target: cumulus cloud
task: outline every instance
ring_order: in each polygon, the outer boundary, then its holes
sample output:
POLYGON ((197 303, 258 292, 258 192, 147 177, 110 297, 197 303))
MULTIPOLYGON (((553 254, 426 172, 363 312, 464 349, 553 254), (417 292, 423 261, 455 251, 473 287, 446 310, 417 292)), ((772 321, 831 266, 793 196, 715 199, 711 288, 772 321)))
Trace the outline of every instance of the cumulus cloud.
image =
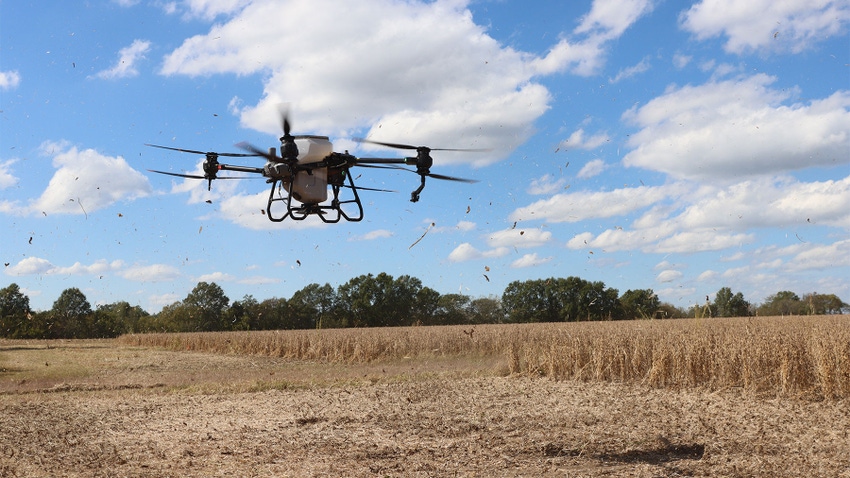
POLYGON ((626 79, 630 78, 639 74, 647 71, 650 69, 651 65, 648 59, 645 58, 635 65, 621 69, 614 77, 609 79, 609 83, 614 84, 626 79))
POLYGON ((701 40, 724 35, 727 39, 724 47, 726 51, 738 54, 756 51, 773 50, 802 51, 818 41, 840 34, 850 23, 850 4, 845 0, 795 0, 778 2, 773 0, 751 0, 744 2, 733 0, 702 0, 683 13, 680 18, 681 26, 701 40))
POLYGON ((369 241, 378 239, 391 237, 394 235, 391 231, 383 229, 377 229, 364 234, 350 238, 349 241, 369 241))
POLYGON ((559 144, 559 148, 564 149, 578 149, 591 150, 599 147, 610 141, 610 137, 604 133, 597 134, 588 136, 583 129, 578 129, 569 136, 570 137, 559 144))
POLYGON ((686 191, 680 183, 663 186, 653 187, 644 186, 633 188, 623 188, 610 191, 579 191, 571 193, 560 193, 548 198, 517 209, 509 216, 511 220, 545 220, 551 222, 578 222, 588 219, 623 215, 646 208, 669 197, 676 197, 686 191))
POLYGON ((105 156, 92 149, 80 150, 63 142, 58 143, 46 142, 41 147, 43 154, 53 157, 53 165, 56 170, 47 187, 40 197, 30 201, 27 205, 5 202, 0 211, 18 214, 65 214, 86 215, 109 206, 119 201, 136 199, 151 194, 152 189, 146 177, 131 167, 122 156, 115 157, 105 156))
POLYGON ((140 60, 144 59, 146 53, 151 49, 151 42, 137 39, 129 46, 119 50, 119 58, 116 64, 111 68, 99 72, 94 75, 96 78, 107 79, 113 79, 134 77, 138 75, 137 64, 140 60))
POLYGON ((526 192, 531 195, 541 195, 552 194, 565 188, 567 183, 565 178, 555 179, 550 173, 543 176, 532 180, 529 187, 526 192))
POLYGON ((14 176, 11 170, 11 166, 18 160, 8 160, 0 163, 0 190, 8 188, 13 186, 18 183, 18 178, 14 176))
POLYGON ((581 38, 574 41, 564 39, 542 57, 501 45, 486 33, 485 27, 475 23, 463 0, 430 2, 386 0, 341 3, 328 0, 295 0, 288 2, 193 2, 192 10, 204 16, 227 15, 228 19, 213 26, 208 33, 192 37, 166 56, 160 73, 167 75, 247 74, 264 72, 264 95, 255 106, 238 106, 242 100, 233 101, 244 126, 279 135, 278 104, 291 101, 295 130, 302 132, 319 131, 342 137, 365 129, 372 139, 460 147, 483 146, 502 153, 476 157, 446 153, 443 162, 470 162, 482 164, 502 159, 531 135, 533 122, 549 108, 551 94, 535 79, 575 66, 571 71, 595 71, 604 55, 604 43, 614 39, 649 9, 649 2, 597 1, 574 34, 581 38))
POLYGON ((21 78, 19 72, 15 70, 8 71, 0 71, 0 91, 4 91, 11 90, 15 88, 20 84, 21 78))
POLYGON ((523 268, 532 267, 544 264, 552 261, 554 257, 539 257, 537 253, 529 253, 531 254, 526 254, 511 263, 511 268, 523 268))
POLYGON ((807 104, 797 103, 787 105, 782 103, 790 99, 793 90, 770 88, 776 78, 763 74, 748 77, 670 89, 645 105, 628 110, 622 118, 642 129, 630 137, 628 144, 635 148, 622 159, 625 165, 663 172, 678 178, 736 180, 744 176, 774 174, 816 166, 831 166, 850 163, 850 90, 838 91, 826 98, 813 100, 807 104))
POLYGON ((604 161, 600 159, 596 159, 590 161, 584 165, 578 173, 576 177, 584 179, 590 178, 602 173, 608 167, 604 161))
POLYGON ((135 265, 128 268, 121 273, 121 276, 128 280, 140 282, 169 282, 178 279, 181 275, 180 270, 173 266, 164 264, 155 264, 146 266, 135 265))
POLYGON ((217 283, 226 282, 230 282, 235 280, 234 276, 230 274, 221 272, 214 272, 199 276, 197 279, 198 282, 217 283))
POLYGON ((472 246, 470 243, 462 243, 451 252, 448 257, 449 261, 454 262, 463 262, 487 258, 501 257, 507 255, 510 250, 506 247, 500 247, 486 251, 481 251, 472 246))
POLYGON ((524 228, 518 227, 494 232, 489 235, 487 241, 489 246, 496 248, 504 248, 508 247, 523 248, 527 248, 538 247, 551 241, 552 239, 552 232, 537 228, 524 228))
POLYGON ((50 275, 86 275, 88 274, 101 275, 108 272, 121 270, 124 266, 124 262, 120 260, 108 261, 102 259, 88 265, 77 262, 70 266, 63 267, 54 265, 46 259, 32 256, 24 259, 16 264, 6 268, 6 274, 18 276, 47 274, 50 275))

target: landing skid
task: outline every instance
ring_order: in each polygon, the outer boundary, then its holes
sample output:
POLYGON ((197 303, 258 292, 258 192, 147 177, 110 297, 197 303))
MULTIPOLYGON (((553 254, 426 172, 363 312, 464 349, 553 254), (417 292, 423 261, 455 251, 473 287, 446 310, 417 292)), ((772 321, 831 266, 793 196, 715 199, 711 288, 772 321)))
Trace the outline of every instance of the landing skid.
POLYGON ((351 222, 357 222, 362 220, 364 215, 363 207, 356 188, 350 174, 345 174, 348 182, 347 186, 340 184, 330 184, 333 197, 329 204, 322 203, 318 204, 305 204, 297 201, 293 202, 292 194, 286 191, 284 180, 271 180, 271 189, 266 210, 267 216, 272 222, 281 222, 288 218, 300 221, 311 215, 317 215, 324 223, 337 223, 344 219, 351 222), (275 216, 272 210, 272 206, 277 203, 282 203, 286 208, 286 212, 279 216, 275 216), (352 192, 353 198, 343 200, 339 198, 342 187, 348 187, 352 192), (354 205, 353 207, 349 206, 348 209, 353 209, 352 214, 346 211, 346 205, 354 205))

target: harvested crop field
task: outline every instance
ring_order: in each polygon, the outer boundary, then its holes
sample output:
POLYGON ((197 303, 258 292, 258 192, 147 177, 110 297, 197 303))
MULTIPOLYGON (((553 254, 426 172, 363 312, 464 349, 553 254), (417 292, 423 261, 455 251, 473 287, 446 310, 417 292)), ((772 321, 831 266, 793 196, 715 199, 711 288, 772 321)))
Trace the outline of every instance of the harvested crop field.
POLYGON ((850 410, 846 399, 750 391, 743 387, 675 387, 585 379, 552 378, 540 373, 511 373, 511 351, 496 353, 412 355, 360 362, 306 360, 276 356, 170 350, 129 344, 124 341, 0 342, 0 476, 619 476, 850 476, 850 410))

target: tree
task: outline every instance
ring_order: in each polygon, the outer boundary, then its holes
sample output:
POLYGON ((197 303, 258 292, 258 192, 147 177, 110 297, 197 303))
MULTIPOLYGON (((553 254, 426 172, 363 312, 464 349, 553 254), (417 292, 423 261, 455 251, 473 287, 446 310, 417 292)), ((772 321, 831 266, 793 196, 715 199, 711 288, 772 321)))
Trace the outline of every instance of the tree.
POLYGON ((396 279, 385 273, 381 273, 376 276, 370 274, 358 276, 339 286, 337 290, 337 308, 341 325, 359 327, 392 326, 410 325, 419 321, 423 323, 430 319, 430 312, 434 306, 434 292, 424 287, 419 279, 406 275, 401 276, 396 279))
POLYGON ((804 295, 803 299, 808 309, 808 313, 812 315, 837 314, 841 314, 850 309, 850 304, 844 303, 839 297, 834 294, 819 294, 816 292, 804 295))
POLYGON ((192 322, 190 330, 207 331, 212 331, 225 330, 229 327, 224 322, 225 313, 229 305, 229 299, 224 293, 221 287, 214 283, 199 282, 196 287, 192 290, 183 302, 183 306, 187 308, 192 322))
POLYGON ((27 338, 30 331, 29 319, 31 316, 29 297, 23 294, 16 283, 13 283, 8 286, 0 290, 0 337, 15 338, 27 338))
POLYGON ((52 338, 84 338, 90 335, 90 320, 93 312, 87 299, 80 289, 74 287, 63 291, 53 305, 50 315, 51 322, 47 335, 52 338))
POLYGON ((806 304, 802 302, 797 294, 791 291, 781 291, 767 297, 765 303, 758 308, 759 315, 767 316, 776 315, 801 315, 806 314, 806 304))
POLYGON ((713 306, 713 312, 716 317, 744 317, 749 315, 750 304, 745 300, 741 292, 733 294, 729 287, 722 287, 716 294, 713 306))
POLYGON ((654 318, 656 312, 660 306, 660 300, 652 289, 640 289, 636 290, 627 290, 619 299, 622 310, 622 318, 627 319, 639 319, 637 318, 647 319, 654 318))
POLYGON ((310 314, 296 321, 303 326, 299 328, 322 328, 334 326, 334 315, 337 298, 337 295, 333 288, 327 283, 320 285, 316 283, 312 283, 294 293, 289 302, 293 309, 310 314))
POLYGON ((552 278, 544 280, 514 281, 507 286, 502 296, 502 304, 511 322, 546 322, 592 320, 603 320, 613 318, 619 308, 618 293, 617 289, 606 289, 603 281, 591 282, 576 277, 552 278))
POLYGON ((470 302, 470 298, 462 294, 444 294, 437 298, 436 308, 431 321, 424 324, 429 325, 455 325, 467 323, 467 308, 470 302))
POLYGON ((139 306, 131 306, 127 301, 119 301, 119 302, 97 306, 89 333, 91 337, 115 337, 124 333, 140 331, 141 320, 150 315, 139 306))
POLYGON ((491 296, 489 297, 480 297, 472 300, 468 308, 469 320, 471 324, 499 323, 503 323, 506 319, 506 315, 502 305, 501 300, 497 297, 491 296))

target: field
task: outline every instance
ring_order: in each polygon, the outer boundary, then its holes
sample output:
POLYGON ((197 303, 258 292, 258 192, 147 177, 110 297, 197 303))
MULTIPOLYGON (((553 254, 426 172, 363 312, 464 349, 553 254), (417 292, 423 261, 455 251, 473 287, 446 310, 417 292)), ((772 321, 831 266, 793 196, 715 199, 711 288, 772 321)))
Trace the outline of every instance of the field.
POLYGON ((104 341, 0 341, 0 476, 704 476, 850 476, 850 316, 488 326, 269 332, 131 335, 104 341))

